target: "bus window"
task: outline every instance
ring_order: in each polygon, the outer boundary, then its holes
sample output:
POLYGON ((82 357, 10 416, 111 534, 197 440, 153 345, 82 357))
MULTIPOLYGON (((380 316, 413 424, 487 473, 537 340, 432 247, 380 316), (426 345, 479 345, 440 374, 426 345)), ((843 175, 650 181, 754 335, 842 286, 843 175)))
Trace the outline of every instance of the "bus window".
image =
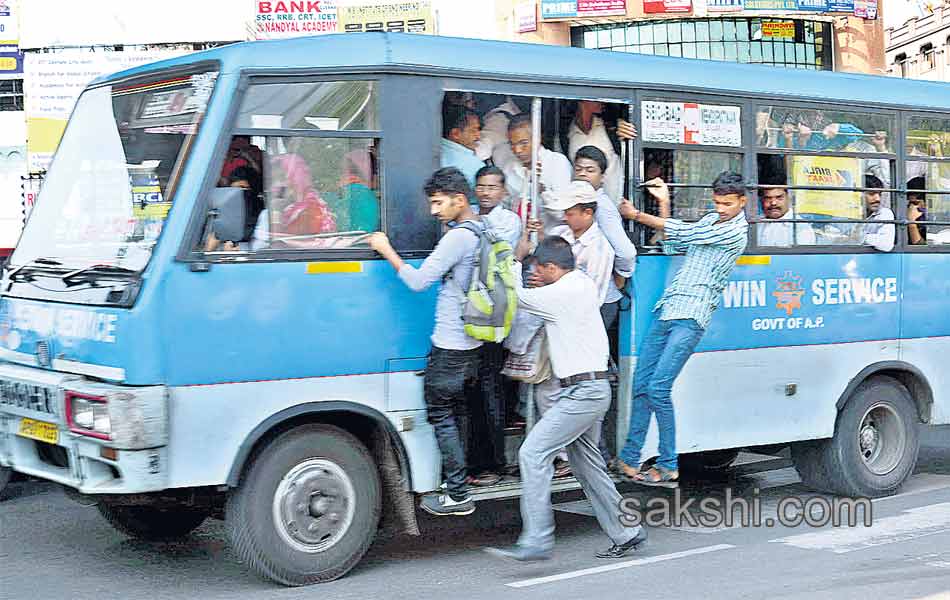
POLYGON ((366 235, 381 228, 377 117, 374 82, 362 81, 263 84, 252 85, 244 99, 237 120, 237 131, 253 131, 257 136, 234 135, 217 185, 246 188, 246 225, 243 240, 216 240, 209 231, 202 243, 203 251, 313 250, 364 247, 366 235), (365 136, 353 133, 365 129, 365 136))
POLYGON ((895 240, 893 230, 894 210, 892 194, 885 191, 889 186, 891 163, 887 160, 811 154, 779 155, 760 154, 757 158, 759 190, 756 215, 760 221, 756 226, 756 238, 758 246, 773 247, 836 245, 871 246, 883 251, 892 250, 895 240), (793 223, 781 222, 789 220, 806 221, 793 223), (854 188, 825 190, 821 188, 854 188))
MULTIPOLYGON (((710 183, 723 171, 742 172, 742 155, 738 153, 731 153, 708 151, 653 149, 648 148, 643 151, 642 174, 641 181, 645 182, 658 177, 672 186, 671 217, 689 221, 697 221, 713 209, 710 183)), ((643 193, 644 210, 653 214, 657 213, 656 202, 645 189, 643 193)))
POLYGON ((912 245, 950 245, 950 194, 945 193, 950 187, 950 162, 936 161, 911 161, 906 164, 906 173, 908 178, 906 182, 907 196, 906 216, 908 223, 908 243, 912 245))
POLYGON ((911 157, 950 158, 950 119, 938 117, 911 117, 907 131, 906 146, 906 153, 911 157))
POLYGON ((760 106, 756 115, 756 140, 759 147, 778 149, 829 152, 894 153, 891 143, 895 130, 894 118, 889 115, 776 106, 760 106))

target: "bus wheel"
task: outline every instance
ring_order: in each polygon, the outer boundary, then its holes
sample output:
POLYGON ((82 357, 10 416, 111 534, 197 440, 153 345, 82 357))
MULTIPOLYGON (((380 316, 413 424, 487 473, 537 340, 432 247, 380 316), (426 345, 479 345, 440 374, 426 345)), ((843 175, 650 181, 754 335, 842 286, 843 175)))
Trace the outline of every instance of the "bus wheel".
POLYGON ((362 558, 376 535, 381 509, 381 486, 378 472, 368 451, 360 441, 346 431, 330 425, 316 424, 297 427, 274 438, 256 456, 227 502, 226 519, 236 552, 243 561, 263 577, 285 585, 295 586, 330 581, 343 576, 362 558))
POLYGON ((680 455, 678 459, 678 464, 680 471, 692 474, 699 474, 727 470, 738 457, 739 450, 735 449, 733 450, 717 450, 680 455))
POLYGON ((837 417, 834 438, 793 447, 793 458, 804 482, 818 489, 855 497, 879 497, 893 494, 912 473, 916 463, 919 449, 918 416, 913 400, 905 386, 891 377, 875 376, 861 383, 837 417))
POLYGON ((208 516, 207 510, 183 507, 125 506, 108 504, 99 502, 97 507, 101 515, 118 531, 130 537, 150 541, 164 541, 182 538, 202 524, 208 516))

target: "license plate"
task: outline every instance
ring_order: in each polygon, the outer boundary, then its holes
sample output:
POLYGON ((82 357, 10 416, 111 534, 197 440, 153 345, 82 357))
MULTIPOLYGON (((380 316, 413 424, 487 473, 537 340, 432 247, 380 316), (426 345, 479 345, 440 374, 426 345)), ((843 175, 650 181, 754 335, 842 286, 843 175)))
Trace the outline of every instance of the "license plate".
POLYGON ((20 423, 18 435, 47 443, 54 444, 58 443, 58 427, 54 424, 35 420, 27 418, 23 418, 20 423))

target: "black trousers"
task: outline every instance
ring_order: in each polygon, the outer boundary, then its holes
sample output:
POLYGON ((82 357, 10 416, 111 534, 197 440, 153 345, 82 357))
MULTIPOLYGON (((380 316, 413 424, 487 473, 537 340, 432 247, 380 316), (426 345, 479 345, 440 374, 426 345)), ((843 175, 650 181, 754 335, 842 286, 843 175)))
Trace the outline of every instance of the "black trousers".
POLYGON ((500 374, 507 352, 501 344, 493 343, 486 343, 481 347, 478 385, 469 391, 469 406, 471 417, 471 434, 469 438, 468 462, 472 473, 477 474, 485 471, 500 472, 506 464, 504 431, 505 427, 507 404, 505 378, 500 374))

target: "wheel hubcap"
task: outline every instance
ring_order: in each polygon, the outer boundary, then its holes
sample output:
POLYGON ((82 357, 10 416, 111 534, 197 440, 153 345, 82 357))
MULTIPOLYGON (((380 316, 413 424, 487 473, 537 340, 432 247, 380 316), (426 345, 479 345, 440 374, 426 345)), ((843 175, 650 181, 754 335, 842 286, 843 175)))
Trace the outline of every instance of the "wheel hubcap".
POLYGON ((904 454, 907 441, 903 421, 891 405, 884 403, 879 403, 871 406, 864 414, 858 432, 858 446, 864 463, 873 474, 881 476, 889 473, 897 467, 904 454))
POLYGON ((324 552, 338 542, 349 528, 355 511, 355 493, 351 480, 341 467, 328 459, 308 459, 290 470, 281 481, 275 493, 273 503, 273 515, 276 528, 282 539, 297 550, 309 553, 324 552))

